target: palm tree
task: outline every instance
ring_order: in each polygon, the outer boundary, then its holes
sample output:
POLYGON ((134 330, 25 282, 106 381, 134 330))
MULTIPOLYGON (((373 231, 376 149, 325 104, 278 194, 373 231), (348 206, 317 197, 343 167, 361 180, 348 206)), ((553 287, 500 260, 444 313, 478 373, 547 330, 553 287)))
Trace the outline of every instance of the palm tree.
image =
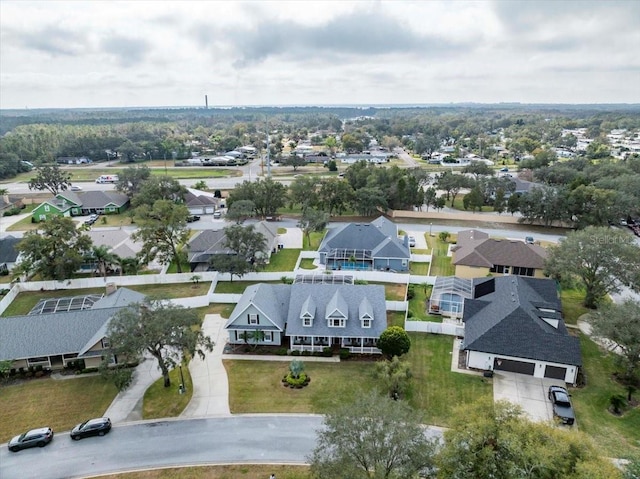
POLYGON ((94 246, 91 252, 91 258, 95 263, 100 274, 106 279, 108 268, 115 265, 120 265, 121 261, 119 257, 109 251, 109 248, 103 245, 98 246, 94 246))
POLYGON ((121 267, 120 269, 121 275, 125 274, 130 274, 137 275, 143 265, 139 257, 135 256, 137 257, 123 258, 120 263, 121 267))

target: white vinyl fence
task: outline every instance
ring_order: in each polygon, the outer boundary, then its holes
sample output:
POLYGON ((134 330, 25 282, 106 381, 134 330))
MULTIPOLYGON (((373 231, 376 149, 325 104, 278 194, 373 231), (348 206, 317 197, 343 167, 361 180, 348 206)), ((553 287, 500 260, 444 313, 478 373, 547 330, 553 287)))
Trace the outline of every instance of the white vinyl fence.
POLYGON ((464 327, 458 325, 446 323, 440 323, 424 321, 415 321, 405 320, 405 330, 409 332, 419 332, 457 336, 464 336, 464 327))

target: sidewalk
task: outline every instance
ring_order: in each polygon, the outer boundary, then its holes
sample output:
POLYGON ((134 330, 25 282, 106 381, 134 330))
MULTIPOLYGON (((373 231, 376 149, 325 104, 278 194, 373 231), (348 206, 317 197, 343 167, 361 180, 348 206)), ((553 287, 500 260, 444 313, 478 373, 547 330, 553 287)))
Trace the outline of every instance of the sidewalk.
POLYGON ((104 414, 104 416, 110 417, 113 423, 140 420, 142 419, 142 405, 144 394, 148 387, 161 377, 161 372, 155 359, 147 358, 135 368, 132 384, 125 391, 118 393, 104 414))
POLYGON ((196 355, 189 364, 189 370, 191 374, 193 387, 193 394, 190 402, 180 416, 183 418, 202 417, 216 415, 230 415, 228 400, 228 378, 222 362, 222 356, 226 341, 226 333, 223 328, 226 320, 218 314, 207 314, 202 325, 202 332, 211 338, 215 343, 213 352, 207 353, 204 360, 196 355))

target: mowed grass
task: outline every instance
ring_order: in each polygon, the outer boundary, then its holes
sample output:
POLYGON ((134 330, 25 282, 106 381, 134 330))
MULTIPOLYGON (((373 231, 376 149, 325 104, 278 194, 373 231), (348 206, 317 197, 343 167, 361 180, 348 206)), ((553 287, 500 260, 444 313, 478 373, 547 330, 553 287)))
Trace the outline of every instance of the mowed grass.
POLYGON ((283 284, 279 281, 241 281, 235 280, 233 281, 219 281, 216 285, 216 287, 213 293, 235 294, 242 294, 246 288, 252 285, 264 283, 267 284, 283 284))
MULTIPOLYGON (((608 412, 611 395, 618 394, 627 395, 623 386, 613 380, 613 374, 616 369, 614 363, 614 353, 604 353, 591 339, 581 333, 580 339, 583 363, 583 370, 586 375, 586 386, 582 388, 571 388, 571 393, 576 415, 578 428, 590 435, 603 450, 604 454, 613 457, 629 457, 640 454, 640 406, 628 411, 621 417, 615 416, 608 412)), ((635 392, 636 401, 640 394, 635 392)))
POLYGON ((409 401, 412 406, 422 411, 425 423, 445 427, 449 425, 453 410, 459 405, 468 404, 480 398, 491 398, 493 394, 492 384, 483 378, 451 371, 451 356, 454 337, 449 336, 420 333, 409 333, 411 340, 411 348, 406 358, 410 364, 412 375, 412 389, 409 395, 409 401))
POLYGON ((304 258, 302 259, 301 259, 299 267, 302 269, 306 269, 311 270, 317 269, 317 267, 314 263, 314 259, 310 258, 304 258))
POLYGON ((268 272, 289 271, 293 271, 301 250, 299 249, 281 249, 276 253, 271 255, 269 264, 264 265, 262 271, 268 272))
POLYGON ((574 289, 561 289, 560 296, 563 310, 563 314, 565 323, 575 325, 580 316, 589 312, 590 310, 583 305, 585 294, 584 290, 574 289))
MULTIPOLYGON (((3 317, 22 315, 26 315, 42 299, 50 299, 67 297, 82 296, 92 294, 101 294, 105 292, 105 288, 81 288, 79 289, 66 289, 42 291, 30 291, 20 293, 2 314, 3 317)), ((165 299, 169 299, 198 296, 206 294, 210 287, 211 282, 200 282, 199 284, 187 283, 156 284, 144 285, 130 285, 126 287, 132 290, 137 291, 146 295, 159 297, 165 299)))
POLYGON ((432 242, 434 244, 430 275, 433 276, 451 276, 455 275, 455 266, 452 264, 451 259, 447 254, 449 243, 442 242, 439 238, 432 242))
POLYGON ((405 315, 405 311, 387 311, 387 326, 399 326, 404 328, 405 315))
POLYGON ((112 475, 100 476, 104 479, 267 479, 272 473, 279 479, 311 479, 308 466, 280 465, 251 465, 243 464, 241 465, 203 466, 197 466, 181 468, 172 468, 126 473, 112 475))
POLYGON ((179 394, 179 386, 181 382, 180 370, 176 366, 169 374, 171 386, 167 388, 164 387, 164 380, 162 377, 153 383, 145 392, 143 402, 143 419, 154 419, 168 417, 178 417, 190 402, 193 392, 193 387, 191 378, 188 367, 183 365, 182 369, 186 390, 184 394, 179 394))
MULTIPOLYGON (((414 294, 413 298, 409 300, 409 316, 415 320, 426 320, 428 316, 426 312, 426 302, 430 297, 432 289, 431 285, 426 286, 415 284, 410 286, 413 290, 414 294)), ((432 319, 437 322, 441 322, 441 320, 432 319)))
POLYGON ((376 383, 374 377, 375 363, 366 361, 350 361, 334 363, 304 362, 304 357, 298 357, 304 364, 306 373, 311 377, 311 382, 307 387, 300 389, 292 389, 282 386, 281 379, 288 372, 289 362, 281 362, 238 360, 223 360, 229 379, 229 404, 233 414, 249 413, 325 413, 332 410, 336 405, 352 401, 360 392, 372 390, 376 383))
POLYGON ((102 416, 118 393, 112 382, 107 381, 98 376, 73 377, 62 381, 48 378, 34 379, 15 385, 7 385, 0 387, 0 443, 8 441, 15 435, 35 427, 50 426, 56 433, 69 430, 78 423, 89 418, 102 416))
POLYGON ((374 285, 383 285, 385 289, 385 300, 392 301, 404 301, 406 297, 406 291, 407 287, 406 284, 400 283, 389 283, 371 282, 367 284, 374 285))
POLYGON ((314 251, 318 250, 320 244, 326 232, 326 230, 319 232, 311 232, 309 236, 310 238, 310 242, 308 241, 307 236, 303 234, 303 250, 309 250, 314 251))
POLYGON ((206 314, 220 314, 223 318, 228 319, 233 311, 236 305, 235 303, 212 303, 208 305, 210 306, 199 308, 192 308, 197 311, 199 316, 203 319, 206 314))
POLYGON ((410 265, 410 274, 419 275, 424 275, 424 276, 428 275, 429 267, 429 263, 423 262, 411 262, 410 265))

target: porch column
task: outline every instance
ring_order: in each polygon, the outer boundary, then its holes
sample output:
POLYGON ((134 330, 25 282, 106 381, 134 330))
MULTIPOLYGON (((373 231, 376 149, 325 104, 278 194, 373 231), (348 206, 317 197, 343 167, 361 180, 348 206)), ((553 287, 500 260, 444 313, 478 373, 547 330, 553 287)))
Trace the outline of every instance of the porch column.
POLYGON ((314 342, 315 337, 313 336, 311 336, 311 351, 314 351, 315 340, 314 342))

